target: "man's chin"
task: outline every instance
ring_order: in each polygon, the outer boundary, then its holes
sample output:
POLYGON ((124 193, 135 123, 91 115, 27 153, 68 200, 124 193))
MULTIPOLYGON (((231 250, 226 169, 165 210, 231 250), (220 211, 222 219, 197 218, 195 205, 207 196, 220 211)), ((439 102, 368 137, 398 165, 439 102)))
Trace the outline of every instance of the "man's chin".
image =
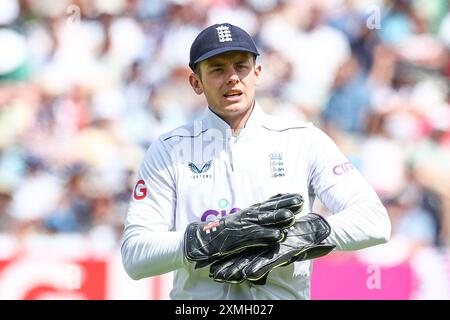
POLYGON ((245 112, 246 108, 243 103, 239 102, 235 103, 233 103, 225 106, 223 110, 226 112, 236 113, 240 113, 245 112))

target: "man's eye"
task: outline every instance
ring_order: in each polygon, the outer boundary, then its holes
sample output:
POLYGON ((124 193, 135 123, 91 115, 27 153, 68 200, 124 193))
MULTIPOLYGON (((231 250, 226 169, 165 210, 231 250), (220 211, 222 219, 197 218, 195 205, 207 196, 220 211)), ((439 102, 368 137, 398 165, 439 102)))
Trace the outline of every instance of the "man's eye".
POLYGON ((241 65, 237 65, 237 69, 240 70, 246 69, 247 67, 247 65, 243 64, 239 64, 241 65))
POLYGON ((222 72, 223 70, 223 68, 215 68, 210 71, 216 73, 218 72, 222 72))

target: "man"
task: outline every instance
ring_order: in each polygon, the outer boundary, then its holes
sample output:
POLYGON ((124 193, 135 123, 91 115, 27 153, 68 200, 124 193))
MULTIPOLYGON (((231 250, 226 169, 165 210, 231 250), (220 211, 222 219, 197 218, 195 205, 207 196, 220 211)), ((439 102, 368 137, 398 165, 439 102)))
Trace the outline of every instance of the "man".
MULTIPOLYGON (((208 104, 202 119, 163 135, 151 145, 142 164, 127 214, 122 251, 124 268, 132 279, 139 279, 174 271, 174 286, 170 295, 172 299, 310 299, 311 260, 297 255, 271 266, 264 275, 263 286, 243 272, 239 273, 235 284, 213 272, 219 269, 227 270, 227 265, 221 265, 222 257, 234 259, 231 251, 251 256, 244 264, 259 261, 253 255, 255 243, 247 243, 237 250, 224 240, 223 244, 229 251, 220 249, 196 260, 192 252, 198 249, 209 251, 214 228, 242 222, 241 217, 252 217, 252 210, 263 210, 259 204, 249 211, 241 210, 276 195, 273 199, 280 199, 280 194, 299 194, 303 197, 302 210, 295 215, 296 224, 305 217, 310 217, 315 195, 335 214, 326 218, 328 228, 325 243, 339 250, 355 250, 383 243, 389 240, 391 226, 387 212, 373 190, 326 135, 312 124, 283 119, 265 114, 255 100, 255 89, 259 82, 262 68, 256 61, 258 51, 251 37, 243 30, 231 24, 223 23, 208 27, 199 34, 191 46, 189 66, 192 70, 189 81, 195 93, 204 95, 208 104), (207 224, 215 219, 221 223, 207 224), (213 261, 213 267, 204 267, 213 261)), ((290 226, 265 226, 257 226, 259 232, 271 231, 277 245, 266 243, 264 249, 279 248, 289 236, 290 226)), ((235 237, 236 242, 247 242, 245 229, 240 236, 235 237)), ((266 213, 257 211, 257 218, 266 213)), ((270 209, 278 209, 278 203, 270 209)))

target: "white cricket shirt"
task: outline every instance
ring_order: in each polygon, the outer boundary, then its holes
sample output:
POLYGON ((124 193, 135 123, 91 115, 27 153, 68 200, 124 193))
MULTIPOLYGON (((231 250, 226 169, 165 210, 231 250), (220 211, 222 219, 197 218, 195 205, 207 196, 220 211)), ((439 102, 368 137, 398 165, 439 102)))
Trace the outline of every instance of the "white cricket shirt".
POLYGON ((151 145, 142 164, 127 214, 122 247, 122 256, 125 269, 134 280, 174 271, 174 286, 170 296, 174 299, 310 299, 310 285, 311 261, 297 262, 271 271, 266 285, 253 285, 248 282, 237 284, 218 283, 209 278, 209 267, 195 270, 194 265, 184 258, 182 246, 185 227, 191 222, 210 220, 224 216, 280 193, 301 193, 305 201, 301 215, 311 212, 315 195, 335 214, 327 217, 333 231, 326 241, 336 245, 338 250, 355 250, 386 242, 390 236, 391 226, 387 212, 372 188, 361 176, 328 136, 310 123, 303 123, 266 115, 256 103, 245 126, 237 137, 232 137, 229 125, 208 108, 201 119, 163 135, 151 145))

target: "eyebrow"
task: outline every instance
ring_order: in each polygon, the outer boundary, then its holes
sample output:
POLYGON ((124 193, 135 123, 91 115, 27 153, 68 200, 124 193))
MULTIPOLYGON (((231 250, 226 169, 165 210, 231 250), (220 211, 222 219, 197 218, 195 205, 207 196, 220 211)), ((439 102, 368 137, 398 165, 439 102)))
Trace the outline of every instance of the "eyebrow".
MULTIPOLYGON (((208 63, 207 66, 209 68, 217 67, 221 67, 225 65, 226 63, 224 62, 218 61, 215 61, 208 63)), ((249 62, 249 60, 244 58, 242 59, 238 59, 238 60, 233 62, 233 64, 241 64, 249 62)))
POLYGON ((219 67, 223 66, 226 64, 222 62, 211 62, 213 63, 208 63, 207 66, 208 68, 219 67))

